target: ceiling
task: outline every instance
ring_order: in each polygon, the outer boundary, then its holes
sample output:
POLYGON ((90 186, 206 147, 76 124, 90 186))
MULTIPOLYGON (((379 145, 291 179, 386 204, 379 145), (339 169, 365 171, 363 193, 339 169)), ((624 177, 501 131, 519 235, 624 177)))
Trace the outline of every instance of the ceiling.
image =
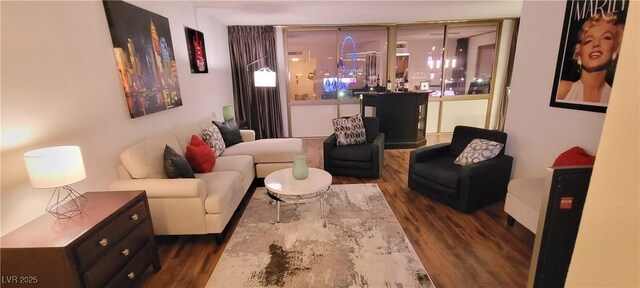
POLYGON ((209 17, 225 25, 273 25, 277 26, 306 25, 378 24, 400 24, 444 20, 463 20, 519 17, 521 12, 522 0, 475 0, 457 1, 432 0, 428 1, 194 1, 198 16, 209 17))

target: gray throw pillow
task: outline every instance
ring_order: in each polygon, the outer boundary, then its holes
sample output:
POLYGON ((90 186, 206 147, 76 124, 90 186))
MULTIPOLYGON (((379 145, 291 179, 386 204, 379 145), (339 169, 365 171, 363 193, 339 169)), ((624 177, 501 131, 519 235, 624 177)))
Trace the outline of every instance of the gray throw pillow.
POLYGON ((333 124, 334 132, 336 134, 337 142, 337 146, 338 146, 367 143, 366 134, 362 118, 359 114, 355 114, 357 115, 347 118, 337 118, 332 120, 333 124))
POLYGON ((216 121, 212 121, 219 130, 223 137, 225 146, 229 147, 238 143, 242 142, 242 137, 238 127, 235 121, 234 120, 222 122, 216 121))
POLYGON ((474 164, 483 161, 496 157, 504 146, 504 144, 489 140, 485 139, 473 139, 466 147, 462 152, 454 161, 454 163, 463 166, 474 164))
POLYGON ((163 155, 164 159, 164 171, 168 178, 195 178, 194 172, 192 170, 189 163, 186 158, 180 155, 172 148, 166 144, 163 155))

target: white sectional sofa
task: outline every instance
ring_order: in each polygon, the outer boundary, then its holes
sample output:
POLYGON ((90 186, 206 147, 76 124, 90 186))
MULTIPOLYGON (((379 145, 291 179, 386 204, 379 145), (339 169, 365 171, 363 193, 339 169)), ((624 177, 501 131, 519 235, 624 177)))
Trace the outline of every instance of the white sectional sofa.
POLYGON ((196 174, 196 178, 167 179, 163 167, 163 152, 166 144, 183 156, 192 134, 201 137, 201 131, 212 123, 213 118, 209 117, 204 119, 158 135, 140 140, 122 152, 120 156, 121 162, 118 168, 119 179, 112 181, 109 186, 109 190, 146 190, 155 234, 160 235, 203 234, 217 233, 216 240, 221 241, 221 234, 256 177, 262 178, 273 171, 292 166, 294 156, 303 153, 301 139, 287 138, 255 140, 255 133, 251 130, 240 130, 244 142, 227 147, 221 155, 217 157, 213 171, 209 173, 196 174))

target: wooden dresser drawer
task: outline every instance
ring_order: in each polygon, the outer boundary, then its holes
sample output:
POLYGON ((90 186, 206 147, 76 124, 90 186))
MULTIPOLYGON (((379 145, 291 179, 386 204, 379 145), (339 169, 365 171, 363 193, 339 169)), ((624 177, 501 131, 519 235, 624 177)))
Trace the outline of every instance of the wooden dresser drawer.
POLYGON ((120 235, 116 223, 111 222, 104 227, 84 240, 76 246, 74 253, 77 257, 80 268, 83 269, 89 265, 96 257, 110 250, 112 246, 120 240, 120 235))
POLYGON ((148 213, 144 201, 137 201, 129 208, 117 215, 115 221, 108 224, 93 235, 89 237, 78 245, 76 249, 76 253, 81 268, 83 269, 93 262, 96 257, 108 251, 126 235, 128 231, 140 223, 148 217, 148 213))
POLYGON ((127 264, 105 287, 110 288, 115 288, 128 287, 137 282, 151 262, 154 251, 152 248, 151 243, 149 243, 137 254, 135 255, 134 259, 127 264))
POLYGON ((151 232, 149 228, 150 223, 147 221, 138 226, 132 231, 119 243, 112 249, 85 273, 85 281, 86 287, 102 287, 129 261, 151 240, 151 232))
POLYGON ((143 221, 148 218, 148 211, 143 201, 140 201, 130 209, 124 212, 120 215, 116 221, 118 228, 119 233, 125 233, 143 221))

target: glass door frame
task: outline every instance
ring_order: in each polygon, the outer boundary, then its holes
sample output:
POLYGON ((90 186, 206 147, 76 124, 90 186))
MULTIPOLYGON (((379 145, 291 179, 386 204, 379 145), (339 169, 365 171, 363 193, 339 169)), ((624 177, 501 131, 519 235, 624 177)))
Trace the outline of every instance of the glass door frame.
MULTIPOLYGON (((284 54, 286 58, 288 53, 287 38, 287 32, 294 31, 335 30, 338 39, 338 31, 349 29, 374 29, 387 28, 387 72, 381 80, 382 84, 395 75, 396 57, 390 57, 395 55, 398 29, 407 28, 427 28, 444 26, 443 45, 445 53, 442 57, 446 57, 447 45, 447 30, 451 27, 460 27, 477 26, 490 24, 496 25, 495 54, 490 83, 491 91, 487 94, 468 94, 443 97, 429 97, 429 103, 438 103, 438 124, 436 134, 447 134, 452 132, 442 132, 444 106, 445 102, 451 102, 475 100, 487 100, 484 123, 484 128, 489 128, 492 121, 492 110, 494 106, 500 107, 504 103, 494 103, 495 99, 507 89, 505 80, 501 82, 501 87, 496 87, 497 76, 501 57, 505 52, 511 54, 515 53, 510 45, 503 46, 503 31, 505 22, 509 20, 518 20, 517 16, 516 17, 501 18, 478 20, 463 20, 429 21, 404 24, 354 25, 307 25, 287 26, 283 27, 284 54)), ((292 135, 291 123, 291 105, 300 105, 332 104, 339 105, 360 103, 359 99, 338 100, 329 102, 325 100, 306 101, 306 103, 291 103, 296 101, 291 101, 288 89, 290 80, 287 76, 287 86, 285 90, 287 103, 289 135, 292 135)), ((444 72, 444 65, 442 65, 443 73, 441 89, 445 89, 446 79, 444 72)), ((285 59, 285 70, 289 72, 288 59, 285 59)), ((336 56, 340 53, 338 45, 336 45, 336 56)), ((517 30, 510 34, 517 38, 517 30)), ((499 101, 506 102, 504 95, 499 101)), ((512 42, 512 39, 505 39, 512 42)), ((515 25, 515 30, 519 26, 515 25)))

